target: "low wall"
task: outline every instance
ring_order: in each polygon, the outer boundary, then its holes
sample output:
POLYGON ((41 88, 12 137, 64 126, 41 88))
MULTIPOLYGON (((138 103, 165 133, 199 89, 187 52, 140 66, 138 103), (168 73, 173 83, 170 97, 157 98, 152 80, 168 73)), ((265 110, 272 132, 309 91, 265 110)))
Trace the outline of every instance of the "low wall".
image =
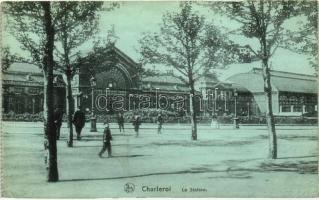
MULTIPOLYGON (((276 116, 275 119, 276 124, 308 124, 315 125, 319 122, 317 117, 306 117, 284 116, 276 116)), ((8 114, 2 114, 2 121, 28 121, 32 122, 39 121, 43 121, 43 113, 31 114, 27 113, 23 114, 15 114, 12 113, 8 114)), ((251 117, 243 116, 239 116, 239 123, 244 124, 266 124, 266 120, 265 117, 261 117, 249 116, 251 117)), ((163 115, 164 123, 190 123, 190 119, 188 116, 178 117, 166 115, 163 115)), ((117 123, 117 115, 97 115, 97 122, 102 123, 106 122, 113 123, 117 123)), ((233 116, 225 116, 223 117, 218 117, 218 121, 222 124, 233 124, 233 116)), ((157 119, 156 115, 148 116, 143 116, 142 114, 141 119, 143 123, 156 123, 156 119, 157 119)), ((198 123, 206 124, 210 124, 213 118, 209 117, 198 117, 198 123)), ((125 123, 133 121, 135 115, 125 115, 124 113, 125 123)), ((87 115, 85 120, 89 121, 90 117, 91 116, 87 115)), ((64 115, 64 121, 66 121, 66 115, 64 115)))

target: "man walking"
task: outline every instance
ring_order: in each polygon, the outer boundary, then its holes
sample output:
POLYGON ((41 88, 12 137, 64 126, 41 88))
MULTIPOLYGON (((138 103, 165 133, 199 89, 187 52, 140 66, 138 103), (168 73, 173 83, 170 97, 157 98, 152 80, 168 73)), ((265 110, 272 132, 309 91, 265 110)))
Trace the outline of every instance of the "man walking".
POLYGON ((158 128, 158 134, 159 134, 163 133, 161 131, 162 129, 163 119, 161 114, 158 114, 157 120, 158 128))
POLYGON ((62 125, 62 121, 63 115, 62 109, 58 108, 56 108, 54 112, 54 122, 56 129, 56 136, 57 138, 55 139, 59 140, 60 136, 60 129, 62 125))
POLYGON ((99 154, 98 153, 99 157, 102 157, 102 155, 107 149, 108 153, 108 157, 111 157, 112 156, 111 143, 112 137, 111 132, 109 128, 109 125, 107 124, 104 130, 103 139, 103 147, 99 154))
POLYGON ((124 133, 124 119, 123 114, 119 113, 118 118, 118 123, 120 131, 121 133, 122 131, 122 129, 124 133))
POLYGON ((83 111, 82 112, 78 106, 78 110, 74 113, 73 121, 72 121, 75 126, 76 131, 77 135, 77 140, 81 140, 81 132, 85 124, 85 113, 83 111))
POLYGON ((134 119, 133 123, 134 128, 136 135, 137 138, 139 134, 139 126, 141 125, 140 118, 137 114, 135 117, 135 121, 134 119))

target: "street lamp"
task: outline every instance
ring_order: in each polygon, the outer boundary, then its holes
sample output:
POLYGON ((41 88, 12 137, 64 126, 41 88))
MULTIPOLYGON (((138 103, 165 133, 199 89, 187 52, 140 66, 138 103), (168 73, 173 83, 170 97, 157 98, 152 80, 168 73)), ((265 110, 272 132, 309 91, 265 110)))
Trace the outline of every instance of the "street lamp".
POLYGON ((35 100, 33 96, 32 101, 32 114, 35 114, 35 100))
POLYGON ((156 88, 155 93, 156 97, 155 95, 156 101, 156 111, 158 108, 158 92, 159 88, 156 88))
POLYGON ((227 91, 224 91, 224 98, 225 102, 224 100, 225 106, 225 113, 226 113, 228 109, 227 108, 227 91))
POLYGON ((111 104, 109 108, 109 103, 108 99, 109 95, 108 96, 109 92, 107 92, 111 89, 110 88, 106 88, 106 112, 109 112, 111 109, 111 104))
POLYGON ((238 94, 236 88, 234 91, 234 99, 235 97, 234 101, 235 99, 234 104, 235 102, 234 109, 235 109, 234 112, 235 113, 234 120, 234 128, 237 129, 239 128, 239 119, 237 117, 237 98, 238 94))
POLYGON ((218 88, 215 88, 215 97, 214 101, 215 99, 214 108, 214 115, 216 113, 217 107, 217 94, 218 88))
POLYGON ((250 102, 248 100, 247 105, 247 111, 248 119, 250 119, 250 102))
POLYGON ((91 90, 92 94, 92 98, 91 102, 92 100, 91 109, 91 119, 90 117, 91 123, 91 127, 90 132, 97 132, 96 123, 96 117, 94 113, 94 89, 96 86, 96 81, 93 75, 90 80, 91 90))

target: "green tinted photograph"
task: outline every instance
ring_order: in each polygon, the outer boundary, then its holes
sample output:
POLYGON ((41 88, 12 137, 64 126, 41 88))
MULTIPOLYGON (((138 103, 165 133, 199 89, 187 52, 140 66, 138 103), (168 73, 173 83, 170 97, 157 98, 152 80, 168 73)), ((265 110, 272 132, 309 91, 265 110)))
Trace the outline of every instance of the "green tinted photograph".
POLYGON ((137 197, 186 198, 207 197, 318 197, 318 2, 306 0, 243 0, 239 1, 1 1, 1 8, 1 173, 1 196, 11 198, 114 198, 137 197))

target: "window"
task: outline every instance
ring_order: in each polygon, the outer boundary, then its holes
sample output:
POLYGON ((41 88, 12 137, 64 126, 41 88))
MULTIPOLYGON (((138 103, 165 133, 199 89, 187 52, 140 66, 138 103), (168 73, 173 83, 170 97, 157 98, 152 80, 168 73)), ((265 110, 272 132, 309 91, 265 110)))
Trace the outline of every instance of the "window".
POLYGON ((293 112, 302 112, 302 106, 300 105, 294 105, 293 108, 293 112))
POLYGON ((311 105, 307 105, 306 104, 305 109, 306 114, 307 112, 311 112, 315 111, 315 106, 311 105))
POLYGON ((114 81, 110 81, 112 82, 108 82, 107 86, 109 87, 107 88, 116 88, 117 86, 116 82, 114 81))
POLYGON ((17 100, 16 109, 16 113, 21 114, 25 112, 24 108, 25 106, 25 100, 24 102, 25 99, 20 97, 20 99, 18 96, 17 100))
POLYGON ((291 106, 289 105, 283 105, 282 108, 282 112, 291 112, 291 106))
POLYGON ((15 103, 15 98, 13 97, 9 97, 8 103, 9 105, 8 104, 8 109, 9 113, 11 111, 13 111, 14 113, 15 109, 14 107, 16 102, 15 103))
POLYGON ((14 87, 14 92, 18 94, 20 94, 24 92, 24 88, 20 87, 16 87, 15 89, 14 87))

